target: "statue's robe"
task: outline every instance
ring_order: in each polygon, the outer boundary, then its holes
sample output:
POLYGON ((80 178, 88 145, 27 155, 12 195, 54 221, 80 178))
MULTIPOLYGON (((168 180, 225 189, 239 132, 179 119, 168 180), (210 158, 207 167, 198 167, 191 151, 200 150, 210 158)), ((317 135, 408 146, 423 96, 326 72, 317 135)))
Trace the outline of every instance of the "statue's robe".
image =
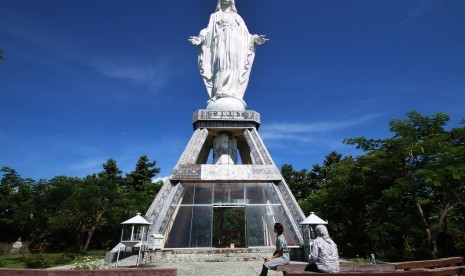
POLYGON ((242 18, 236 12, 227 12, 217 11, 210 16, 210 20, 208 26, 200 32, 200 36, 203 42, 199 50, 199 68, 211 100, 215 100, 224 97, 234 97, 242 100, 244 94, 248 83, 251 69, 255 54, 255 47, 254 36, 250 34, 242 18))

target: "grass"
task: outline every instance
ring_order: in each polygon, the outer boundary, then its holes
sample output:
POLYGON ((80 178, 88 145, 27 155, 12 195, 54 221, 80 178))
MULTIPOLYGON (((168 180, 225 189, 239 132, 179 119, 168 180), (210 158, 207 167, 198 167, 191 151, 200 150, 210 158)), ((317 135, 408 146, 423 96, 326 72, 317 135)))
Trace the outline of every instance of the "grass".
MULTIPOLYGON (((25 256, 29 256, 29 253, 24 254, 12 254, 0 255, 0 268, 21 269, 25 269, 26 267, 25 260, 25 256)), ((75 255, 75 258, 68 263, 60 264, 58 266, 66 265, 79 264, 86 264, 86 263, 98 260, 103 259, 105 255, 105 251, 101 250, 94 251, 82 252, 74 253, 70 253, 75 255)), ((70 254, 68 253, 44 253, 42 254, 48 256, 53 259, 57 259, 64 254, 70 254)))
POLYGON ((343 260, 345 260, 344 263, 351 264, 370 264, 371 262, 371 260, 367 258, 362 258, 357 255, 355 258, 348 258, 343 260))
POLYGON ((24 258, 22 254, 8 254, 6 255, 0 255, 0 266, 4 268, 11 268, 18 269, 25 268, 24 258))

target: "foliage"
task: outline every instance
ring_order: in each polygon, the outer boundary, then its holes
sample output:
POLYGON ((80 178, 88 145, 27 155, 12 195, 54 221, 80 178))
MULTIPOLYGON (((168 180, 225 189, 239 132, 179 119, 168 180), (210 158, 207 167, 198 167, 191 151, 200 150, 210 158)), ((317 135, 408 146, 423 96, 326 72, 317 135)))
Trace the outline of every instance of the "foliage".
POLYGON ((445 129, 450 118, 447 114, 437 113, 431 116, 424 116, 414 111, 409 111, 404 119, 394 119, 388 124, 393 136, 385 139, 370 139, 363 137, 345 139, 345 143, 361 150, 365 154, 355 157, 346 157, 342 158, 335 153, 327 156, 322 166, 314 165, 311 173, 304 170, 296 173, 289 164, 282 167, 283 175, 297 195, 296 197, 306 214, 313 211, 329 221, 329 228, 342 253, 350 256, 365 255, 369 252, 376 252, 378 256, 383 256, 391 259, 424 258, 428 256, 445 256, 464 251, 465 222, 465 120, 461 120, 460 127, 445 129))
MULTIPOLYGON (((83 178, 60 176, 55 177, 49 180, 42 179, 37 181, 30 179, 24 179, 14 170, 8 167, 3 167, 0 171, 2 173, 0 185, 0 233, 2 240, 10 242, 15 241, 20 237, 29 244, 30 251, 38 253, 56 251, 86 251, 91 248, 104 249, 115 245, 119 241, 120 227, 121 222, 148 208, 161 187, 160 183, 152 183, 151 179, 160 171, 144 154, 139 160, 135 170, 124 177, 115 160, 110 159, 104 164, 101 172, 87 176, 83 178)), ((40 258, 35 256, 29 262, 34 263, 46 262, 40 258)))
POLYGON ((281 169, 281 173, 285 179, 293 194, 298 201, 307 199, 315 190, 322 186, 326 184, 326 178, 328 174, 331 170, 332 166, 338 163, 341 159, 342 155, 335 152, 333 152, 326 156, 322 166, 318 164, 314 164, 312 170, 303 169, 299 171, 294 170, 293 166, 288 164, 284 164, 281 169))
POLYGON ((24 257, 24 261, 26 266, 26 268, 37 269, 47 268, 52 266, 53 262, 52 263, 52 258, 48 255, 40 253, 38 254, 29 254, 24 257))
POLYGON ((67 264, 71 262, 76 259, 76 254, 70 253, 65 253, 57 255, 53 259, 53 264, 56 265, 63 265, 67 264))

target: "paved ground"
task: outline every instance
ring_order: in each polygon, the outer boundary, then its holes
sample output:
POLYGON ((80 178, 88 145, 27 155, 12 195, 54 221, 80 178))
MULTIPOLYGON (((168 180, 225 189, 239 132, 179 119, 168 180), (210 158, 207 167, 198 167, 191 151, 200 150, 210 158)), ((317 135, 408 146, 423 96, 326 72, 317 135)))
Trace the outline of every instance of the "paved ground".
MULTIPOLYGON (((163 263, 151 264, 150 267, 171 268, 177 268, 177 276, 256 276, 260 274, 263 263, 262 261, 244 261, 242 262, 200 262, 178 263, 163 263)), ((133 267, 136 262, 135 255, 119 262, 118 267, 133 267)), ((111 269, 115 267, 113 265, 109 267, 104 264, 103 260, 99 260, 87 263, 96 269, 111 269)), ((280 272, 269 270, 268 275, 271 276, 283 276, 282 272, 280 272)), ((71 269, 72 266, 61 266, 59 267, 49 268, 51 269, 71 269)))
MULTIPOLYGON (((263 262, 257 261, 246 261, 244 262, 206 262, 184 263, 162 263, 151 265, 151 267, 170 268, 177 268, 177 276, 256 276, 260 274, 263 262)), ((92 262, 96 269, 112 269, 112 267, 104 267, 103 260, 101 261, 92 262)), ((268 275, 271 276, 283 276, 282 272, 280 272, 269 270, 268 275)), ((70 269, 72 266, 61 266, 59 267, 49 268, 51 269, 70 269)), ((119 268, 125 267, 123 264, 119 268)))
MULTIPOLYGON (((223 262, 184 263, 171 263, 157 264, 156 267, 177 268, 177 275, 180 276, 249 276, 255 276, 260 274, 263 262, 255 261, 248 261, 244 262, 223 262)), ((282 272, 280 272, 269 270, 268 275, 271 276, 283 276, 282 272)))

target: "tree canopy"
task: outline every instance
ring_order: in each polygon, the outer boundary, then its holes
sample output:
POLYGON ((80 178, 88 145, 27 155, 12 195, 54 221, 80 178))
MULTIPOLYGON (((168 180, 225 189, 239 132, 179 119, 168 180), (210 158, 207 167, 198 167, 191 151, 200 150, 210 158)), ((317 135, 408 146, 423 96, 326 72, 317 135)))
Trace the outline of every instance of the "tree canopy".
MULTIPOLYGON (((299 191, 313 191, 305 197, 299 197, 302 193, 297 193, 297 199, 307 215, 311 210, 330 221, 331 232, 344 253, 351 255, 366 255, 374 251, 382 255, 395 259, 410 257, 446 256, 456 251, 465 251, 465 208, 465 125, 463 119, 459 127, 446 129, 450 117, 442 113, 437 113, 431 116, 423 116, 417 112, 411 111, 406 114, 406 119, 394 119, 388 124, 393 136, 385 139, 370 139, 363 137, 345 139, 344 143, 354 146, 362 151, 362 155, 355 157, 333 158, 330 167, 328 155, 322 166, 314 165, 310 174, 320 174, 323 167, 324 177, 312 178, 298 183, 299 191)), ((289 177, 289 165, 283 165, 283 175, 290 184, 291 188, 295 185, 296 173, 289 177)))
POLYGON ((125 220, 148 208, 161 187, 161 183, 152 183, 151 179, 159 173, 159 168, 155 167, 156 161, 150 162, 148 157, 144 155, 139 160, 134 171, 130 172, 125 178, 115 159, 109 159, 103 165, 103 171, 82 178, 62 176, 58 176, 48 180, 43 179, 38 181, 30 179, 23 179, 15 170, 4 166, 0 171, 3 175, 0 184, 0 232, 3 241, 14 241, 21 237, 23 241, 30 242, 32 250, 64 251, 73 249, 85 251, 91 248, 99 249, 112 247, 119 242, 120 234, 120 223, 125 220))

